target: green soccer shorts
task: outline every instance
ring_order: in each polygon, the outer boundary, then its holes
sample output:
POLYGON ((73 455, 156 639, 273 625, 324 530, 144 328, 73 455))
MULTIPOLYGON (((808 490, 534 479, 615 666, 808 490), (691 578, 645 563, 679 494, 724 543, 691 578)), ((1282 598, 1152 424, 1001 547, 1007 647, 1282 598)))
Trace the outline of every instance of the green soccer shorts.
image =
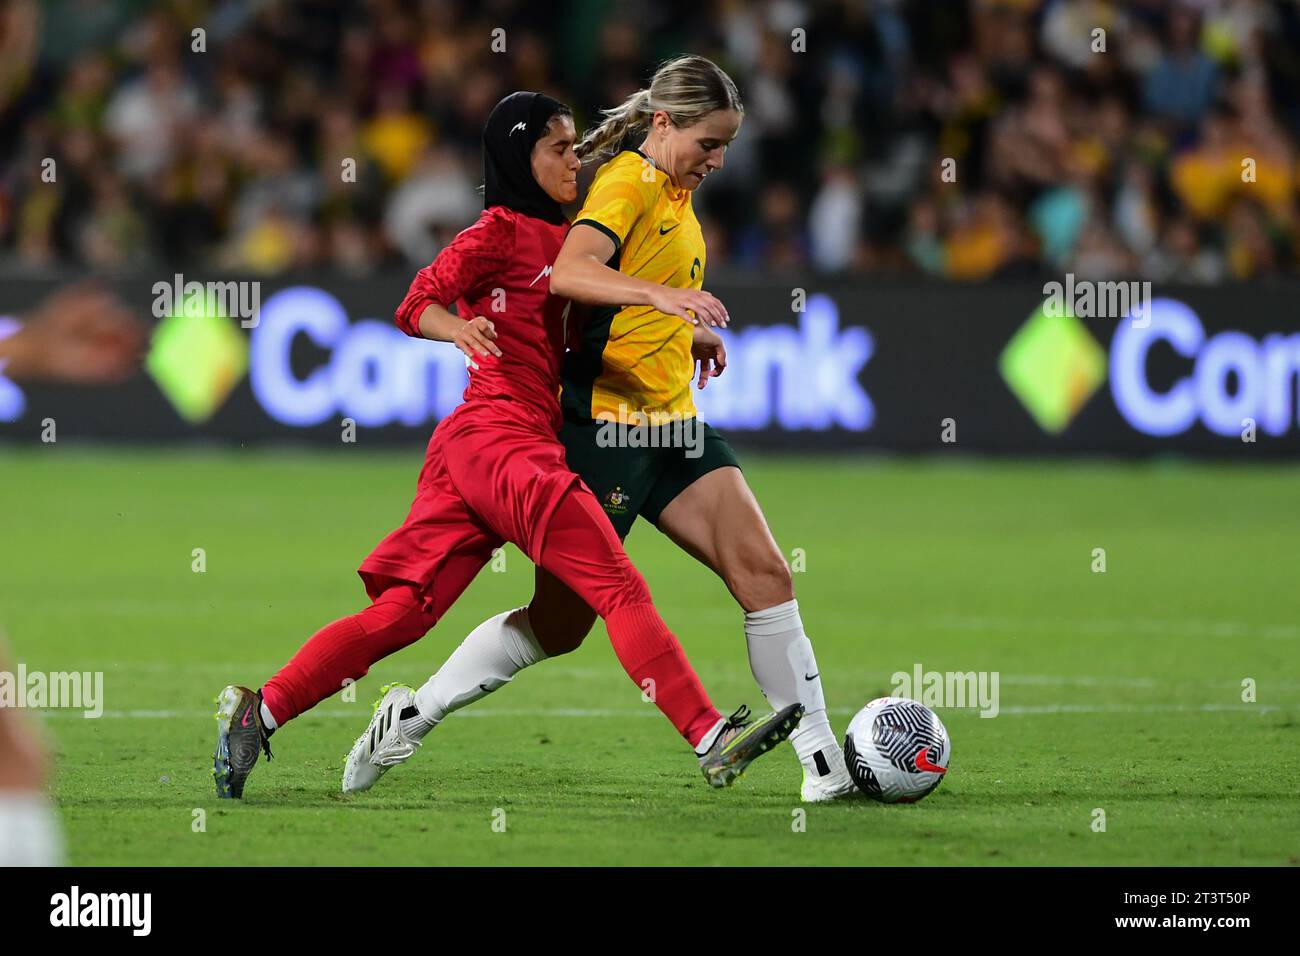
POLYGON ((665 507, 693 482, 717 468, 740 465, 732 448, 713 427, 697 419, 686 419, 655 427, 619 425, 615 423, 564 421, 559 437, 565 448, 568 467, 580 476, 595 495, 621 539, 629 533, 638 514, 655 525, 665 507))

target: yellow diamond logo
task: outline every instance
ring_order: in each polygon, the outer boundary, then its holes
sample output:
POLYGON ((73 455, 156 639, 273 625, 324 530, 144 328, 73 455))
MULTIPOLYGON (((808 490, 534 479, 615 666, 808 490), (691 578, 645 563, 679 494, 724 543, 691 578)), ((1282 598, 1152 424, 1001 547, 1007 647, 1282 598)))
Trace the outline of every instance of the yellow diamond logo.
POLYGON ((1002 376, 1010 389, 1043 429, 1053 435, 1062 433, 1106 379, 1106 354, 1080 320, 1067 309, 1060 315, 1050 314, 1041 304, 1003 349, 999 365, 1002 376))
POLYGON ((148 371, 182 417, 192 424, 202 424, 218 410, 246 372, 248 364, 248 344, 233 321, 220 314, 211 299, 200 309, 197 302, 182 303, 158 325, 154 332, 146 365, 148 371))

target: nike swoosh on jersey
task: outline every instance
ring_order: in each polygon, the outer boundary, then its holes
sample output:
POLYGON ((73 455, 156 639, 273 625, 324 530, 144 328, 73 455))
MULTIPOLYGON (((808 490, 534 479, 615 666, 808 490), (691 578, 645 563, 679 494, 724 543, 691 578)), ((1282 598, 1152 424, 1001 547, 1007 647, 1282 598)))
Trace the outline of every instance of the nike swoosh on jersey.
POLYGON ((676 228, 681 223, 675 223, 666 230, 661 223, 659 233, 661 236, 666 234, 676 228))

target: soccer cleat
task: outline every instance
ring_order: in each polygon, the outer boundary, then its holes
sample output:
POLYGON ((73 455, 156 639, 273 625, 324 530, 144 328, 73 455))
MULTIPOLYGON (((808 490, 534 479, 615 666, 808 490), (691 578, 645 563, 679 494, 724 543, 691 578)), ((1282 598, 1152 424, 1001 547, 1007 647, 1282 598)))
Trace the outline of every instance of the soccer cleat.
POLYGON ((216 717, 219 729, 214 761, 213 774, 218 798, 241 799, 246 781, 257 761, 260 752, 265 752, 268 761, 272 758, 268 735, 263 725, 260 712, 261 698, 259 694, 241 686, 229 685, 215 699, 218 706, 216 717))
POLYGON ((820 764, 827 767, 828 772, 819 776, 811 775, 805 767, 800 799, 804 802, 827 802, 851 797, 861 794, 847 768, 842 750, 836 745, 832 751, 828 748, 824 748, 818 753, 819 760, 825 760, 820 764), (824 759, 829 753, 829 760, 824 759))
POLYGON ((392 767, 409 759, 420 746, 420 741, 412 739, 402 732, 401 712, 414 704, 415 696, 412 687, 398 683, 381 687, 381 700, 376 701, 373 716, 365 732, 357 739, 345 760, 342 782, 342 793, 356 793, 368 790, 392 767))
POLYGON ((795 728, 802 717, 804 710, 802 703, 796 703, 751 722, 749 718, 749 709, 743 705, 729 717, 707 753, 700 757, 700 765, 710 786, 717 788, 729 786, 739 777, 753 760, 786 739, 795 728))

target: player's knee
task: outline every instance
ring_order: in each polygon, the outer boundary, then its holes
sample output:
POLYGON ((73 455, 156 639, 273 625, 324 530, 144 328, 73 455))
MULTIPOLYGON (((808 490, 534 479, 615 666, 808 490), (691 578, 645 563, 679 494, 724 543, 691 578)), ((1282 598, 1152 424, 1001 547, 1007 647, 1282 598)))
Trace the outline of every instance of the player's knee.
POLYGON ((609 560, 599 574, 589 575, 576 590, 589 607, 599 616, 606 619, 614 612, 625 607, 653 603, 649 587, 644 578, 624 552, 620 551, 609 556, 609 560))
POLYGON ((760 610, 790 601, 794 599, 793 577, 789 566, 782 555, 777 552, 772 552, 759 556, 753 556, 727 575, 729 588, 745 611, 760 610))
POLYGON ((368 635, 382 634, 388 641, 399 643, 411 643, 423 637, 438 621, 437 615, 413 585, 398 585, 386 589, 373 604, 359 615, 361 626, 368 635))
POLYGON ((595 621, 595 614, 584 609, 584 613, 571 616, 564 620, 549 619, 537 620, 530 612, 533 634, 538 644, 549 658, 569 653, 581 646, 595 621))
POLYGON ((582 600, 581 596, 566 588, 543 586, 534 596, 527 609, 527 620, 533 637, 544 653, 552 657, 572 652, 580 646, 594 625, 596 613, 582 600))
POLYGON ((652 603, 651 593, 647 583, 638 570, 625 557, 624 566, 624 573, 621 579, 613 589, 613 599, 609 602, 613 609, 628 606, 647 604, 652 603))

